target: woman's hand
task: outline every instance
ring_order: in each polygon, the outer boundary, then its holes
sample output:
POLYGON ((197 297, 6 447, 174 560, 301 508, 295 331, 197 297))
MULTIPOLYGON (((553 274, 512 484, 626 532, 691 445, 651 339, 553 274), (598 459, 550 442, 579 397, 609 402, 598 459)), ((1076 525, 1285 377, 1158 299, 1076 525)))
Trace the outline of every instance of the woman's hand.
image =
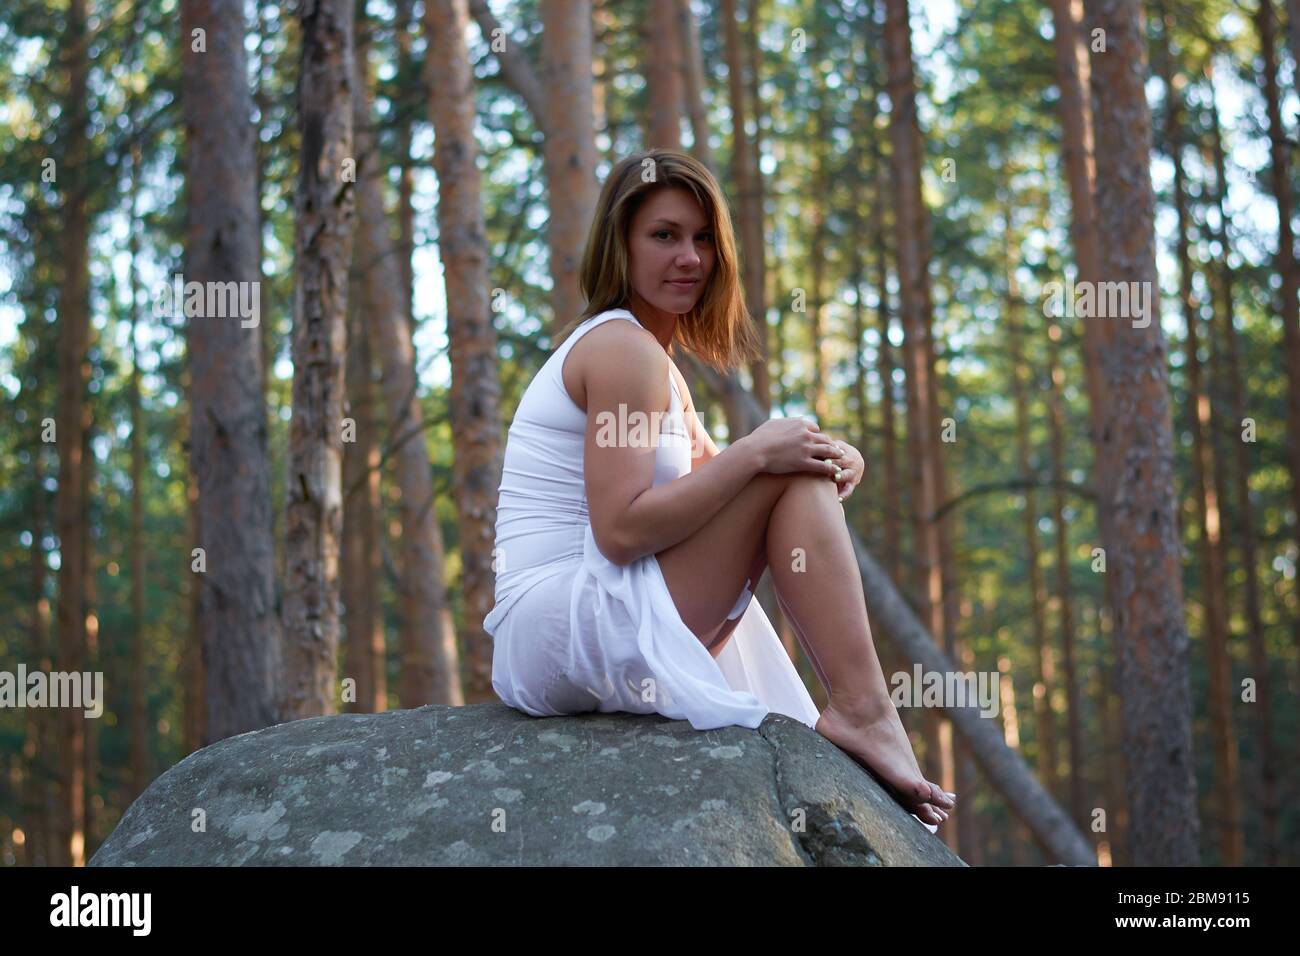
POLYGON ((843 452, 842 457, 838 459, 839 473, 831 477, 836 480, 838 496, 841 502, 847 499, 857 485, 861 482, 865 472, 865 462, 863 457, 857 449, 844 441, 831 439, 843 452))
POLYGON ((804 471, 809 471, 832 477, 840 467, 839 463, 843 450, 811 420, 799 418, 779 418, 766 421, 748 435, 741 439, 757 448, 762 471, 775 474, 804 471))

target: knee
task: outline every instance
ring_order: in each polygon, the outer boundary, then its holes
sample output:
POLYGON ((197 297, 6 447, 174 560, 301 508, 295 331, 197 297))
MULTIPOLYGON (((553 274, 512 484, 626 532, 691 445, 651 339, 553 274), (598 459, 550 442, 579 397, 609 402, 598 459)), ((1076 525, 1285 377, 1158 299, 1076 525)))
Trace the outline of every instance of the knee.
POLYGON ((824 474, 808 471, 801 471, 774 476, 785 479, 784 484, 787 491, 791 489, 798 489, 800 493, 809 493, 827 496, 829 500, 838 501, 837 484, 832 479, 830 473, 824 474))

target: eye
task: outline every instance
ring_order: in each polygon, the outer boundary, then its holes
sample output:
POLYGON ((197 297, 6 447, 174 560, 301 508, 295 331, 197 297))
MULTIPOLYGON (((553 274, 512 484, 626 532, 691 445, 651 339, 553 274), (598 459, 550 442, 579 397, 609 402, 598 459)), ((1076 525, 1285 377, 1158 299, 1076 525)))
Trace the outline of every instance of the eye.
POLYGON ((671 232, 668 230, 660 230, 653 235, 656 237, 663 235, 671 235, 671 232))
POLYGON ((699 238, 701 238, 708 242, 713 242, 713 235, 710 233, 702 233, 699 238))

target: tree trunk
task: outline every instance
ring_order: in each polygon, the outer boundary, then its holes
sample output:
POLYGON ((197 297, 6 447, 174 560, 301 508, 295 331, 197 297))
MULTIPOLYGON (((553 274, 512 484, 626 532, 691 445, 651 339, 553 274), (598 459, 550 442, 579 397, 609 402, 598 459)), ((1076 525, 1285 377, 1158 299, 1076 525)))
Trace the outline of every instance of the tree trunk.
MULTIPOLYGON (((397 210, 399 233, 397 253, 405 303, 404 312, 414 332, 414 295, 413 276, 414 234, 414 169, 411 161, 412 129, 417 109, 424 101, 424 90, 417 87, 418 95, 412 98, 413 102, 403 104, 401 116, 397 121, 396 145, 399 167, 397 210)), ((413 0, 395 0, 395 20, 398 76, 406 78, 408 82, 414 82, 416 67, 412 51, 413 0)))
POLYGON ((355 166, 352 115, 354 3, 349 0, 320 0, 301 9, 302 47, 297 90, 301 144, 296 206, 293 353, 294 371, 286 529, 286 562, 282 720, 337 713, 338 582, 339 542, 342 525, 342 427, 345 379, 347 283, 353 243, 355 166))
MULTIPOLYGON (((1277 866, 1280 845, 1276 750, 1274 743, 1271 710, 1273 695, 1265 646, 1258 575, 1257 533, 1248 482, 1252 469, 1248 445, 1240 437, 1245 405, 1245 390, 1242 382, 1234 301, 1235 272, 1230 260, 1230 236, 1228 230, 1226 162, 1223 148, 1212 69, 1208 64, 1205 72, 1210 87, 1209 118, 1210 143, 1205 163, 1214 167, 1216 184, 1214 202, 1218 212, 1218 227, 1214 237, 1220 246, 1217 274, 1211 284, 1217 299, 1215 310, 1225 369, 1227 416, 1226 428, 1213 430, 1223 436, 1233 450, 1232 488, 1238 527, 1246 620, 1252 673, 1254 677, 1258 704, 1252 709, 1257 746, 1258 803, 1262 832, 1263 865, 1277 866)), ((1219 349, 1211 345, 1211 360, 1218 361, 1219 349)))
MULTIPOLYGON (((1262 87, 1266 103, 1270 149, 1271 188, 1278 209, 1279 235, 1275 266, 1281 278, 1280 310, 1287 377, 1287 449, 1290 474, 1291 505, 1294 516, 1291 533, 1300 542, 1300 266, 1296 261, 1292 223, 1292 193, 1289 154, 1290 144, 1281 118, 1275 42, 1276 25, 1272 0, 1258 0, 1255 24, 1259 36, 1263 63, 1262 87)), ((1300 651, 1300 617, 1292 622, 1293 642, 1300 651)))
MULTIPOLYGON (((928 266, 924 253, 919 141, 915 119, 915 95, 907 0, 888 0, 884 35, 890 104, 890 135, 893 148, 891 168, 894 197, 896 248, 900 293, 900 319, 903 325, 907 399, 907 441, 912 468, 915 579, 920 617, 929 633, 942 637, 945 631, 938 509, 940 492, 934 455, 937 437, 931 434, 939 418, 931 403, 935 393, 929 384, 932 371, 928 347, 928 266)), ((935 779, 944 777, 938 719, 931 710, 923 714, 926 775, 935 779)), ((949 827, 946 843, 954 841, 949 827)))
MULTIPOLYGON (((58 775, 55 760, 55 721, 49 709, 25 708, 25 739, 23 748, 26 770, 24 778, 24 805, 28 834, 23 865, 51 865, 58 853, 53 839, 58 820, 50 815, 52 783, 58 775)), ((50 636, 50 604, 46 595, 47 555, 44 542, 48 527, 42 445, 36 445, 33 455, 33 513, 29 568, 31 586, 30 659, 46 674, 51 670, 50 636)))
POLYGON ((686 110, 689 116, 693 137, 691 154, 703 163, 717 176, 718 172, 710 141, 710 125, 703 95, 707 82, 701 56, 698 24, 691 8, 690 0, 677 0, 676 8, 679 34, 684 45, 684 79, 686 110))
MULTIPOLYGON (((1208 712, 1215 770, 1213 787, 1221 866, 1241 866, 1244 850, 1241 810, 1238 799, 1238 755, 1230 707, 1231 673, 1227 645, 1226 597, 1223 590, 1226 574, 1210 417, 1210 395, 1203 386, 1199 349, 1200 304, 1193 293, 1193 273, 1189 243, 1190 217, 1183 159, 1183 74, 1174 72, 1171 51, 1162 56, 1162 76, 1166 92, 1166 140, 1173 164, 1173 191, 1177 228, 1175 252, 1179 265, 1179 298, 1186 331, 1185 368, 1192 440, 1191 482, 1199 534, 1198 545, 1205 624, 1204 638, 1208 680, 1208 712)), ((1164 14, 1165 37, 1173 28, 1173 16, 1164 14)))
POLYGON ((675 11, 676 0, 647 0, 646 16, 643 26, 643 40, 645 51, 645 75, 648 97, 647 135, 646 146, 681 150, 680 126, 683 98, 682 43, 678 33, 678 21, 675 11))
POLYGON ((467 698, 470 703, 495 699, 491 686, 492 642, 481 626, 494 602, 493 548, 496 502, 502 466, 496 342, 488 301, 487 245, 480 198, 480 177, 475 161, 478 151, 473 131, 475 111, 474 91, 465 40, 467 17, 465 0, 427 0, 425 10, 430 88, 434 91, 430 112, 437 136, 434 160, 439 182, 438 225, 445 279, 452 378, 449 410, 454 444, 453 485, 457 497, 464 604, 467 698))
MULTIPOLYGON (((191 418, 191 468, 198 495, 198 525, 202 536, 193 543, 202 550, 199 622, 206 673, 207 709, 204 744, 279 722, 275 693, 279 634, 274 595, 275 558, 270 500, 270 483, 260 333, 235 317, 195 315, 187 317, 191 418)), ((242 6, 235 0, 187 0, 181 5, 182 49, 182 99, 186 119, 188 212, 186 244, 186 283, 258 283, 256 177, 249 94, 246 82, 242 6), (193 30, 205 31, 206 51, 193 49, 193 30)), ((260 299, 260 285, 251 286, 260 299)))
MULTIPOLYGON (((343 479, 344 496, 342 593, 345 617, 345 675, 355 680, 355 700, 345 708, 350 712, 375 713, 384 710, 385 690, 383 664, 384 635, 380 619, 379 583, 382 579, 378 544, 379 496, 379 453, 377 444, 372 379, 372 360, 367 323, 361 319, 361 295, 350 297, 346 381, 350 416, 354 422, 354 440, 344 444, 343 479)), ((359 236, 355 243, 353 261, 355 268, 362 244, 359 236)), ((354 268, 354 288, 363 281, 354 268)))
POLYGON ((355 149, 358 162, 356 253, 361 282, 361 309, 378 350, 382 370, 381 383, 388 417, 383 459, 392 458, 401 545, 399 596, 401 605, 399 707, 412 708, 434 703, 459 704, 463 702, 454 629, 445 626, 446 592, 442 535, 437 517, 431 467, 425 433, 427 423, 419 400, 415 349, 405 309, 405 298, 397 293, 400 279, 384 206, 371 129, 372 115, 368 71, 359 59, 354 107, 355 149))
POLYGON ((1108 282, 1121 282, 1151 303, 1148 309, 1113 309, 1105 302, 1096 317, 1084 321, 1105 329, 1099 360, 1107 402, 1097 447, 1099 507, 1108 574, 1112 576, 1117 656, 1128 789, 1135 865, 1191 865, 1198 861, 1198 822, 1192 747, 1187 629, 1184 622, 1181 560, 1165 346, 1159 320, 1159 298, 1154 246, 1154 200, 1150 177, 1151 127, 1143 86, 1146 76, 1146 39, 1138 0, 1090 0, 1089 11, 1106 38, 1106 50, 1093 60, 1097 172, 1096 200, 1103 275, 1108 282))
MULTIPOLYGON (((85 529, 83 538, 82 568, 85 620, 82 670, 92 674, 103 669, 100 661, 97 577, 97 560, 90 503, 94 500, 95 474, 92 447, 93 427, 88 427, 83 434, 82 500, 85 506, 85 529)), ((102 799, 98 799, 99 779, 99 720, 85 718, 79 710, 77 717, 84 720, 83 767, 83 808, 84 860, 92 858, 99 845, 99 816, 102 799)))
POLYGON ((136 337, 139 302, 137 283, 137 261, 139 254, 139 226, 138 203, 141 155, 140 147, 137 143, 131 154, 130 234, 129 241, 130 332, 131 372, 128 385, 128 399, 131 426, 130 453, 131 507, 130 513, 131 627, 129 659, 130 702, 129 721, 130 733, 128 803, 142 793, 150 780, 144 637, 145 603, 145 556, 143 507, 144 445, 140 360, 136 337))
POLYGON ((552 296, 552 331, 557 330, 580 314, 587 301, 579 286, 578 272, 598 197, 593 121, 592 46, 592 13, 590 0, 541 0, 540 9, 544 26, 541 41, 541 72, 547 103, 563 104, 563 109, 551 109, 544 122, 544 152, 547 171, 549 217, 547 229, 553 285, 552 296))
MULTIPOLYGON (((87 194, 90 189, 88 111, 89 44, 85 0, 70 0, 63 50, 67 67, 66 126, 61 134, 63 187, 61 250, 62 270, 59 309, 59 387, 56 441, 59 457, 56 521, 60 548, 57 669, 65 673, 83 670, 86 618, 90 610, 84 595, 84 553, 87 535, 87 504, 83 496, 85 467, 83 443, 90 424, 90 407, 86 400, 87 358, 90 330, 88 247, 90 226, 87 194)), ((86 721, 81 710, 68 708, 58 711, 61 743, 59 846, 55 866, 84 866, 84 756, 86 721)))
POLYGON ((1017 468, 1025 485, 1025 505, 1022 515, 1030 606, 1030 627, 1033 643, 1033 704, 1035 721, 1037 767, 1039 778, 1050 794, 1059 794, 1056 730, 1051 698, 1055 682, 1051 649, 1047 640, 1038 530, 1038 511, 1033 486, 1035 473, 1032 467, 1029 433, 1030 421, 1029 397, 1022 370, 1025 365, 1024 342, 1026 335, 1023 297, 1016 278, 1019 243, 1011 237, 1011 210, 1004 209, 1004 247, 1007 287, 1007 338, 1015 411, 1017 468))
POLYGON ((744 54, 739 24, 736 17, 736 0, 722 0, 721 10, 728 67, 728 89, 732 128, 731 172, 734 189, 732 199, 737 215, 743 287, 747 305, 756 324, 763 354, 751 363, 750 369, 754 384, 754 394, 766 410, 771 410, 771 384, 767 365, 768 359, 765 287, 765 248, 761 183, 755 144, 750 140, 745 123, 752 113, 757 130, 757 103, 747 104, 744 82, 744 54))
POLYGON ((1061 366, 1059 343, 1062 337, 1061 327, 1053 321, 1048 328, 1049 365, 1050 385, 1048 395, 1051 465, 1053 488, 1052 518, 1055 541, 1055 566, 1063 667, 1067 706, 1067 734, 1070 772, 1069 789, 1071 815, 1078 826, 1088 825, 1085 789, 1086 756, 1083 745, 1082 698, 1076 661, 1072 586, 1064 483, 1066 479, 1064 438, 1065 424, 1063 401, 1064 372, 1061 366))

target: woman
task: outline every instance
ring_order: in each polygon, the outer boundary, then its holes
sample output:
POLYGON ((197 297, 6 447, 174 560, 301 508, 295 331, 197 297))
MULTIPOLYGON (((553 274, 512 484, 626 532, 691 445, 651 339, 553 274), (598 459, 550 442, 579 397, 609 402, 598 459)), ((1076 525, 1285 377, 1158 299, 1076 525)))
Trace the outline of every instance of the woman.
POLYGON ((864 462, 858 451, 803 419, 772 419, 719 452, 697 418, 684 380, 670 357, 679 343, 724 372, 761 353, 741 294, 732 226, 718 183, 702 164, 682 152, 656 149, 626 158, 613 168, 601 192, 579 276, 589 305, 557 338, 556 349, 526 389, 509 430, 496 526, 496 605, 483 624, 494 640, 493 687, 506 704, 536 716, 598 711, 656 712, 703 730, 730 724, 756 728, 770 710, 801 720, 875 771, 907 808, 932 829, 945 819, 956 797, 923 778, 889 695, 872 642, 861 583, 840 504, 862 478, 864 462), (820 715, 752 593, 770 560, 779 600, 828 693, 829 705, 820 715))

